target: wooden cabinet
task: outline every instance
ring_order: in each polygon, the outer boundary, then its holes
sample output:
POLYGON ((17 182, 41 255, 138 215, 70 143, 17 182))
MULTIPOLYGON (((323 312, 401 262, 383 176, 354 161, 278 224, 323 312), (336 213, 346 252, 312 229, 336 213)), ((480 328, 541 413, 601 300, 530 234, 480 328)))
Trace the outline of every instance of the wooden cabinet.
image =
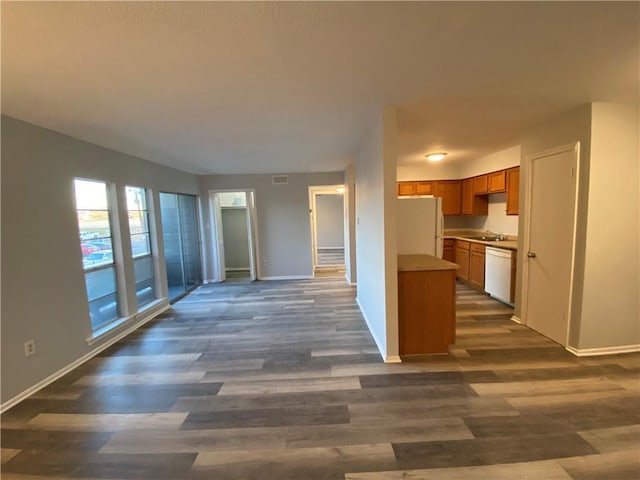
POLYGON ((488 194, 488 175, 484 174, 486 175, 481 175, 473 178, 473 188, 474 194, 488 194))
POLYGON ((429 181, 417 181, 416 184, 416 194, 419 195, 433 195, 433 182, 429 181))
POLYGON ((438 197, 442 197, 442 205, 443 215, 459 215, 462 213, 461 198, 461 180, 445 180, 443 181, 434 181, 434 196, 438 197))
POLYGON ((402 182, 397 182, 397 196, 403 196, 416 195, 416 182, 411 182, 406 181, 402 182))
POLYGON ((470 242, 459 240, 455 240, 455 262, 460 267, 457 272, 457 277, 463 280, 468 281, 469 277, 469 264, 470 242))
POLYGON ((451 262, 455 263, 455 239, 443 239, 443 259, 451 262))
POLYGON ((506 182, 507 200, 506 215, 519 215, 519 166, 506 170, 506 182))
POLYGON ((470 178, 462 181, 462 215, 488 215, 488 195, 476 195, 474 192, 474 180, 476 179, 470 178))
POLYGON ((417 271, 398 271, 398 343, 400 355, 439 353, 447 353, 449 346, 455 343, 456 300, 455 269, 449 270, 417 271))
POLYGON ((485 277, 485 245, 472 243, 470 247, 469 260, 469 276, 468 280, 471 286, 478 288, 480 290, 484 291, 485 277))
POLYGON ((488 193, 497 193, 506 191, 506 171, 504 170, 499 171, 488 174, 488 193))
POLYGON ((397 195, 400 196, 425 195, 433 195, 433 181, 403 181, 401 182, 397 182, 397 195))

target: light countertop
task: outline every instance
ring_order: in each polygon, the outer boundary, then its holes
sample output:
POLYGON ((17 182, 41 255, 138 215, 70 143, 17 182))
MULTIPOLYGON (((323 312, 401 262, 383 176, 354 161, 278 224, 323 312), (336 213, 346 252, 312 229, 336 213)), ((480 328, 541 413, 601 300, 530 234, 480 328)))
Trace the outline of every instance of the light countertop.
POLYGON ((486 232, 471 231, 467 232, 450 231, 450 232, 445 231, 443 238, 448 239, 457 239, 474 243, 483 244, 487 246, 517 251, 518 247, 518 242, 516 237, 507 236, 508 240, 496 241, 473 240, 465 237, 470 236, 479 236, 486 232))
POLYGON ((398 266, 397 268, 399 272, 422 271, 434 271, 455 270, 459 268, 457 264, 426 254, 418 254, 416 255, 398 255, 398 266))

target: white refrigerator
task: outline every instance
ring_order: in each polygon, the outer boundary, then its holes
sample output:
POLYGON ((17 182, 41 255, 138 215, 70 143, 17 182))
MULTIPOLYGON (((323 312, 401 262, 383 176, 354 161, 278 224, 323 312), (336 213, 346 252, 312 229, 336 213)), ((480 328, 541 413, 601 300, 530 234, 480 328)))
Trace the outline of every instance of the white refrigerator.
POLYGON ((442 198, 427 196, 414 196, 410 197, 397 197, 397 246, 399 255, 416 254, 427 254, 442 258, 443 252, 443 242, 444 218, 442 212, 442 198))

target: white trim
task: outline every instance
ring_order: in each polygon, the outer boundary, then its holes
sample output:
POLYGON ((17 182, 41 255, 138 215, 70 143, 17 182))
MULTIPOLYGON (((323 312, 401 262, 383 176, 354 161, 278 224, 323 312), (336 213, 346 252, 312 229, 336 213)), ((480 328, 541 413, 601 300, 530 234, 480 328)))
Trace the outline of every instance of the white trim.
POLYGON ((311 279, 315 278, 313 276, 303 275, 293 275, 291 276, 271 276, 261 277, 260 280, 302 280, 311 279))
POLYGON ((381 343, 378 338, 377 338, 364 310, 360 302, 359 297, 356 296, 356 302, 363 317, 372 336, 375 342, 381 356, 385 364, 387 361, 386 349, 382 347, 381 343))
POLYGON ((325 247, 319 247, 318 245, 317 250, 343 250, 344 252, 345 247, 343 246, 339 246, 331 247, 333 246, 325 247))
POLYGON ((357 282, 351 282, 351 280, 349 276, 348 276, 346 272, 345 273, 345 279, 349 286, 356 286, 357 284, 357 282))
MULTIPOLYGON (((157 316, 170 308, 170 304, 166 303, 160 309, 156 309, 150 313, 148 308, 144 313, 148 314, 137 322, 81 357, 27 389, 0 405, 0 413, 3 413, 20 402, 63 376, 89 360, 95 356, 157 316)), ((140 314, 130 317, 137 318, 140 314)), ((166 302, 166 298, 161 300, 166 302)))
POLYGON ((577 356, 588 356, 607 355, 627 353, 640 352, 640 343, 635 345, 630 345, 611 347, 590 348, 586 349, 578 349, 571 346, 567 346, 566 350, 577 356))
POLYGON ((249 271, 249 273, 251 269, 250 266, 246 266, 248 267, 228 268, 230 267, 225 268, 226 271, 249 271))
POLYGON ((398 355, 389 355, 391 356, 387 356, 384 360, 385 363, 402 363, 401 357, 398 355))
POLYGON ((570 275, 569 284, 569 293, 567 313, 567 323, 563 347, 568 348, 571 327, 572 321, 576 258, 576 246, 577 238, 580 177, 581 173, 580 140, 568 144, 536 153, 527 156, 527 187, 525 193, 525 206, 523 214, 526 220, 525 225, 524 250, 523 255, 518 255, 523 267, 522 274, 521 296, 522 314, 524 318, 523 325, 528 325, 527 313, 529 300, 528 296, 529 284, 529 263, 526 255, 530 250, 531 226, 531 202, 533 177, 532 173, 533 161, 539 159, 565 152, 573 152, 575 156, 576 166, 574 185, 575 189, 573 227, 570 275))
POLYGON ((512 321, 521 325, 524 325, 524 321, 515 315, 514 314, 511 318, 512 321))

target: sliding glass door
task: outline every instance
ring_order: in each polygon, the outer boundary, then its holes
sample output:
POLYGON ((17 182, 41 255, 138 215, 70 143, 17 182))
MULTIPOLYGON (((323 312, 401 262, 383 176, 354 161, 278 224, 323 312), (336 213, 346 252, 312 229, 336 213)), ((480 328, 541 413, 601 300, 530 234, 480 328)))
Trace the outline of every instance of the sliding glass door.
POLYGON ((200 284, 202 279, 196 204, 196 196, 167 193, 160 193, 160 203, 165 256, 170 302, 177 299, 200 284))

